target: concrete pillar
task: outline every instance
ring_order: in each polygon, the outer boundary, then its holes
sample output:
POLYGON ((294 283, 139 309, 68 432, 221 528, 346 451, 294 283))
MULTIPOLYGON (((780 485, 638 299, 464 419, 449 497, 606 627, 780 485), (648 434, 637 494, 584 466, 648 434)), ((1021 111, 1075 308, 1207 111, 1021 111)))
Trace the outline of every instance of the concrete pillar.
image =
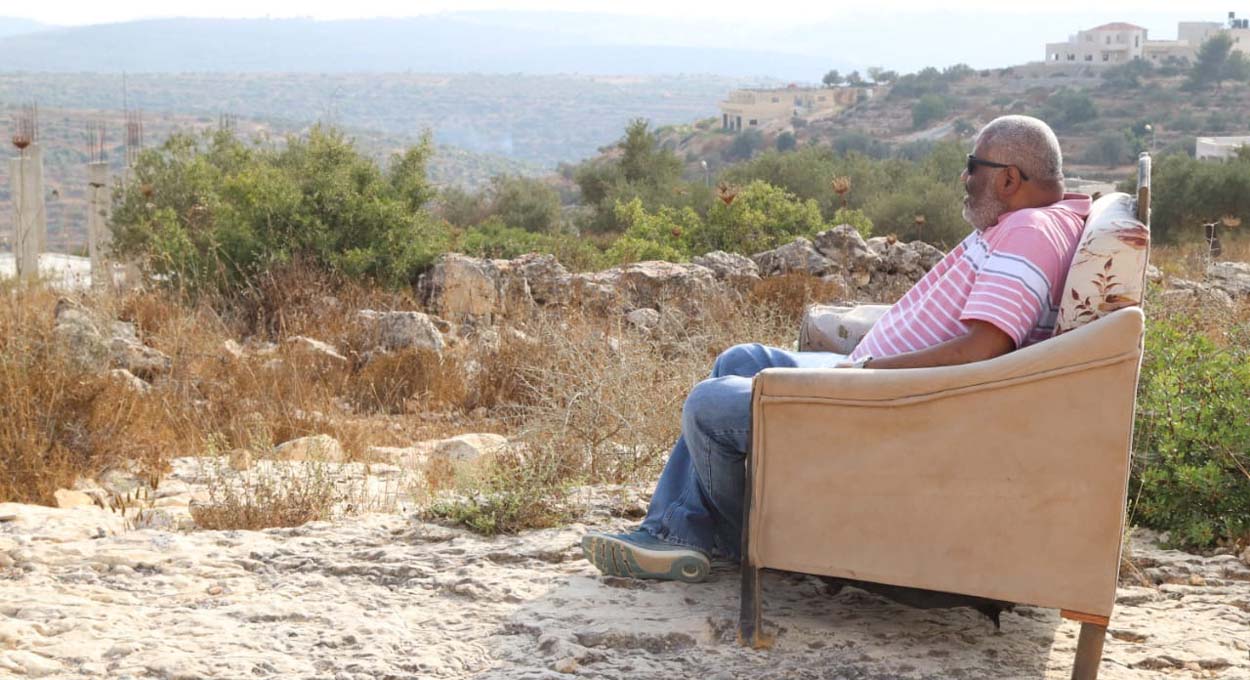
POLYGON ((19 279, 32 280, 38 278, 38 259, 42 244, 46 239, 46 218, 42 193, 42 183, 36 172, 37 167, 30 156, 10 159, 11 196, 14 208, 14 252, 16 272, 19 279), (41 236, 40 225, 44 227, 45 234, 41 236))
POLYGON ((46 199, 44 179, 44 168, 41 144, 36 141, 29 146, 26 151, 26 156, 32 163, 35 186, 33 196, 35 200, 35 230, 38 246, 38 253, 44 253, 48 251, 47 244, 47 228, 46 199))
POLYGON ((112 263, 110 257, 111 233, 107 226, 109 203, 108 162, 93 162, 88 164, 88 213, 87 226, 92 286, 98 289, 112 287, 112 263))

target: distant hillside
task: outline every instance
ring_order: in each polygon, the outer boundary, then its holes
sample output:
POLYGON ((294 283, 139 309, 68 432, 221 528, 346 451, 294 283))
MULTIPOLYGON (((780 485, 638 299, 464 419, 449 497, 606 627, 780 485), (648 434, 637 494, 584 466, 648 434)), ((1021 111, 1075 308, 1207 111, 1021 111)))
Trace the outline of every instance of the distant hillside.
MULTIPOLYGON (((407 71, 457 73, 606 74, 711 73, 734 76, 762 76, 814 80, 831 67, 847 68, 848 63, 833 63, 826 57, 723 46, 683 46, 647 42, 624 44, 603 27, 597 32, 555 30, 542 24, 498 20, 497 15, 468 13, 397 19, 318 21, 303 19, 181 19, 153 20, 57 29, 0 38, 0 70, 70 72, 313 72, 407 71)), ((601 15, 600 22, 610 28, 613 19, 601 15)))
POLYGON ((0 38, 52 29, 54 27, 31 20, 20 18, 0 16, 0 38))
MULTIPOLYGON (((107 154, 115 177, 121 174, 124 156, 123 136, 124 122, 120 111, 75 110, 44 108, 40 111, 40 135, 44 151, 50 250, 75 254, 86 246, 86 156, 85 132, 89 123, 104 122, 107 130, 107 154)), ((482 189, 495 174, 536 175, 544 173, 543 167, 439 145, 430 161, 429 176, 437 184, 482 189)), ((213 129, 218 123, 217 117, 176 114, 147 113, 144 118, 146 148, 158 146, 173 132, 213 129)), ((347 127, 346 132, 363 152, 385 163, 391 155, 417 143, 419 135, 397 135, 347 127)), ((307 130, 305 125, 243 118, 236 121, 237 129, 245 138, 267 137, 279 144, 284 135, 307 130)), ((7 250, 11 243, 13 213, 10 207, 8 163, 0 163, 0 251, 7 250)), ((8 114, 0 107, 0 128, 7 122, 8 114)))
MULTIPOLYGON (((202 74, 130 74, 126 81, 130 106, 152 112, 201 116, 213 121, 222 113, 297 125, 323 120, 347 127, 373 130, 387 135, 414 136, 429 127, 439 143, 547 167, 593 155, 599 147, 617 140, 630 118, 644 117, 661 126, 716 115, 716 103, 745 80, 710 76, 568 76, 385 74, 202 74)), ((4 106, 35 99, 44 108, 118 110, 122 109, 122 77, 115 74, 41 74, 0 72, 0 121, 5 121, 4 106)))

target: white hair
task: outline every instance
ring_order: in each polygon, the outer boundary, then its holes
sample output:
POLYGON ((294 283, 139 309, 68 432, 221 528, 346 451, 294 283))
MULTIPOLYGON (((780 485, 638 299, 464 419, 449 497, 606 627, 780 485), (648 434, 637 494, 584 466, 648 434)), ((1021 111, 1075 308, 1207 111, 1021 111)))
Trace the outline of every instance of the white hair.
POLYGON ((986 124, 977 135, 974 146, 984 145, 984 149, 995 149, 994 157, 990 160, 1015 165, 1032 180, 1062 183, 1063 177, 1061 149, 1057 138, 1052 129, 1043 121, 1032 117, 1020 115, 1008 115, 999 117, 986 124))

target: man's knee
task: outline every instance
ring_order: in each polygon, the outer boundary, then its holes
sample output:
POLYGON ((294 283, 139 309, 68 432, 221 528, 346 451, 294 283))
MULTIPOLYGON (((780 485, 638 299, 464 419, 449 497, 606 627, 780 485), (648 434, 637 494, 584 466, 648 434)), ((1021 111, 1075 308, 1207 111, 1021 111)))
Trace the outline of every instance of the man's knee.
POLYGON ((694 386, 683 403, 682 424, 683 431, 689 433, 744 429, 750 426, 750 402, 751 396, 750 379, 736 376, 730 376, 723 378, 712 378, 704 380, 694 386))
POLYGON ((713 375, 716 377, 732 375, 747 376, 753 375, 763 368, 761 364, 764 354, 764 346, 759 343, 746 343, 732 346, 720 353, 713 366, 713 375))

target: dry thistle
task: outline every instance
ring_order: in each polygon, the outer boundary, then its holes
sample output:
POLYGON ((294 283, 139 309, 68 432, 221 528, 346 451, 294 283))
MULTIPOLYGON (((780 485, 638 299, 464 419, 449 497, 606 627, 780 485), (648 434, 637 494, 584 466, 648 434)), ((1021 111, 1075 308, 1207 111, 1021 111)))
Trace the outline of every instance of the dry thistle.
POLYGON ((831 188, 835 193, 839 195, 841 202, 841 207, 846 209, 847 205, 846 195, 851 190, 852 186, 850 178, 846 176, 837 176, 831 182, 831 188))
POLYGON ((717 193, 718 197, 726 206, 730 206, 735 199, 739 191, 737 187, 722 181, 717 188, 717 193))

